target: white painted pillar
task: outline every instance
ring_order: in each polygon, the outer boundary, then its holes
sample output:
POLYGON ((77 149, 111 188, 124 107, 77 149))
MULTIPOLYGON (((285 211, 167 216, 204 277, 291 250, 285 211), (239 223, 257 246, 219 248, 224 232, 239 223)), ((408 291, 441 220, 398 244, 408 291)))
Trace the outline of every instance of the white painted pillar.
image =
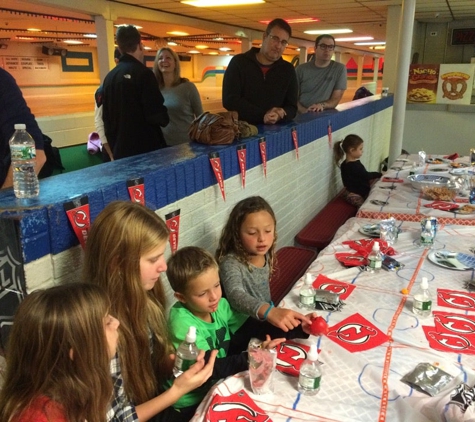
POLYGON ((97 38, 97 47, 99 67, 99 72, 101 84, 108 72, 115 66, 114 57, 115 44, 114 35, 115 34, 113 21, 109 19, 105 19, 103 16, 98 15, 94 16, 97 38))
POLYGON ((401 153, 405 119, 407 89, 408 85, 409 68, 411 61, 411 48, 413 33, 416 0, 403 0, 401 22, 400 21, 399 51, 397 65, 397 72, 396 83, 394 93, 394 101, 390 142, 389 165, 391 165, 401 153))
MULTIPOLYGON (((396 78, 397 68, 398 49, 400 45, 399 43, 399 32, 401 29, 400 25, 401 11, 401 5, 389 6, 388 10, 386 26, 386 45, 384 57, 383 77, 382 86, 389 87, 389 92, 392 93, 394 92, 396 78)), ((404 49, 404 46, 400 47, 404 49)))
POLYGON ((357 73, 356 86, 357 88, 361 87, 362 83, 363 67, 364 61, 364 57, 363 55, 359 55, 357 61, 357 73))
POLYGON ((378 78, 379 66, 379 57, 375 57, 374 59, 374 63, 373 70, 374 68, 373 78, 373 82, 375 82, 377 87, 378 78))

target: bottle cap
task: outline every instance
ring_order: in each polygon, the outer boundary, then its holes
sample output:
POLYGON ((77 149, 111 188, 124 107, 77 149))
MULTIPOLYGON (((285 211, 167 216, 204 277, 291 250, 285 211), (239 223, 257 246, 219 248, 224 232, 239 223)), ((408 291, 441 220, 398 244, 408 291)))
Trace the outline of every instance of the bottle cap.
POLYGON ((194 343, 196 340, 196 327, 192 326, 190 326, 186 335, 185 340, 188 343, 194 343))
POLYGON ((379 251, 380 249, 380 245, 378 241, 375 241, 373 245, 373 250, 375 251, 379 251))
POLYGON ((422 277, 421 286, 421 288, 425 290, 428 289, 429 285, 428 287, 428 281, 427 277, 422 277))
POLYGON ((317 346, 316 344, 312 344, 308 353, 307 354, 307 359, 313 361, 317 361, 319 356, 317 346))
POLYGON ((14 127, 15 130, 24 130, 26 129, 26 125, 22 123, 17 123, 19 124, 15 124, 14 127))
POLYGON ((314 280, 314 278, 312 274, 308 273, 306 273, 305 282, 306 285, 312 285, 314 280))
POLYGON ((427 230, 431 230, 432 228, 432 224, 430 220, 427 220, 425 226, 425 227, 427 230))

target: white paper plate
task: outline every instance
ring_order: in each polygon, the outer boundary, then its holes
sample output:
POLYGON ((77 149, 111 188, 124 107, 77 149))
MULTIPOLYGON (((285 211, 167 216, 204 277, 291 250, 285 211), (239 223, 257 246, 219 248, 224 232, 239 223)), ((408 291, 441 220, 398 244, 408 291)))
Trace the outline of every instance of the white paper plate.
MULTIPOLYGON (((428 259, 433 263, 441 267, 452 270, 461 271, 471 270, 473 267, 467 266, 467 262, 464 258, 464 263, 460 262, 458 258, 459 253, 446 250, 439 250, 437 251, 431 251, 428 255, 428 259)), ((459 254, 462 255, 466 258, 466 254, 459 254)))

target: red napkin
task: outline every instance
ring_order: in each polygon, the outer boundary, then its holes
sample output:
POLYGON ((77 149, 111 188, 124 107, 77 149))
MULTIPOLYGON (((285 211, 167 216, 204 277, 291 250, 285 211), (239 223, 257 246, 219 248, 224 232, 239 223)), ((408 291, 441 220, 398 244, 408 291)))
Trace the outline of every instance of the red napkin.
POLYGON ((442 201, 434 201, 434 202, 427 204, 423 205, 426 207, 445 211, 451 211, 451 210, 459 208, 459 205, 455 203, 451 203, 442 201))
POLYGON ((313 287, 317 289, 321 289, 329 291, 338 294, 341 300, 344 300, 351 294, 355 287, 355 285, 350 284, 329 278, 322 274, 319 274, 316 279, 313 283, 313 287))
POLYGON ((245 420, 259 422, 273 422, 270 418, 248 395, 243 389, 238 392, 226 397, 218 395, 215 395, 211 402, 205 417, 206 422, 213 422, 232 421, 245 420))
POLYGON ((382 180, 382 182, 388 182, 399 183, 403 183, 404 181, 403 179, 399 178, 387 177, 383 177, 382 180))
POLYGON ((281 372, 294 376, 298 376, 299 374, 300 367, 303 362, 307 357, 307 354, 310 349, 311 348, 307 345, 295 342, 291 340, 287 340, 287 341, 277 346, 277 363, 276 368, 281 372))
POLYGON ((453 154, 445 156, 443 157, 450 160, 454 160, 459 157, 459 154, 457 153, 453 153, 453 154))
POLYGON ((350 267, 365 265, 369 264, 368 263, 367 257, 356 254, 346 253, 336 253, 335 256, 337 260, 345 266, 350 267))
POLYGON ((353 249, 359 253, 357 254, 366 257, 371 253, 375 241, 378 241, 380 246, 380 250, 382 254, 391 256, 396 254, 396 251, 392 247, 388 246, 387 242, 381 239, 362 239, 358 240, 351 240, 345 241, 342 243, 349 246, 353 249))

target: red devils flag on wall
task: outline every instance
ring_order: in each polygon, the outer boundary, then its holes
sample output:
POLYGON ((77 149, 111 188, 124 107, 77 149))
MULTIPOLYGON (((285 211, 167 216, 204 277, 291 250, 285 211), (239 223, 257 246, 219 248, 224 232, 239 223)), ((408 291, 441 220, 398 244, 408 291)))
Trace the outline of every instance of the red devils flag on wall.
POLYGON ((82 247, 85 248, 86 241, 88 236, 88 232, 90 227, 90 213, 88 201, 88 197, 85 196, 63 204, 65 210, 71 225, 82 247))
POLYGON ((347 350, 352 353, 368 350, 378 346, 388 341, 388 336, 357 312, 341 322, 330 328, 327 337, 347 350))
POLYGON ((265 137, 261 137, 259 140, 259 146, 261 157, 263 168, 265 178, 266 177, 267 169, 267 162, 266 145, 266 141, 265 137))
POLYGON ((238 161, 240 169, 242 182, 242 187, 244 188, 245 187, 246 167, 246 145, 239 145, 237 148, 238 161))
POLYGON ((225 201, 225 196, 224 181, 221 164, 220 160, 219 153, 215 152, 209 154, 210 163, 213 170, 219 186, 222 196, 225 201))
POLYGON ((265 422, 273 422, 270 418, 247 394, 243 389, 238 392, 226 397, 215 395, 212 400, 206 414, 206 422, 231 422, 242 421, 265 422))
POLYGON ((292 138, 296 152, 297 159, 299 159, 298 141, 297 129, 294 127, 291 132, 292 134, 292 138))
POLYGON ((166 223, 168 228, 170 232, 169 236, 169 240, 172 254, 175 253, 178 248, 179 231, 180 213, 180 209, 177 210, 165 215, 166 223))
POLYGON ((144 181, 143 177, 139 177, 141 178, 127 180, 127 186, 130 198, 132 202, 141 203, 139 204, 145 205, 144 181))
POLYGON ((328 140, 329 148, 332 149, 332 127, 331 122, 329 119, 328 122, 327 130, 328 136, 328 140))

